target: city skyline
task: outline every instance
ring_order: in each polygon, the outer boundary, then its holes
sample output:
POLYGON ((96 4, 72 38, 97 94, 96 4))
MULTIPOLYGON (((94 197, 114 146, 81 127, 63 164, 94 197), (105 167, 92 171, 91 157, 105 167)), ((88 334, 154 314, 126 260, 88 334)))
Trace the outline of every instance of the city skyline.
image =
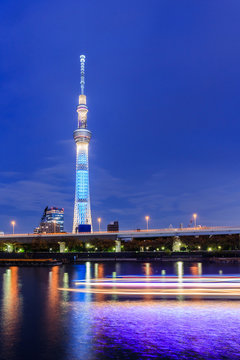
POLYGON ((5 18, 0 22, 2 55, 0 62, 1 97, 0 107, 1 125, 0 141, 1 161, 0 182, 0 231, 12 232, 11 221, 16 221, 15 232, 30 232, 38 224, 42 209, 47 205, 65 208, 65 229, 71 232, 75 181, 74 172, 75 150, 72 134, 76 125, 75 106, 77 102, 79 70, 78 61, 80 53, 86 54, 88 61, 88 79, 87 84, 88 104, 91 109, 89 117, 94 134, 91 144, 90 161, 90 175, 93 228, 98 229, 97 217, 102 219, 101 227, 105 228, 110 221, 119 220, 120 229, 146 227, 145 215, 150 216, 149 226, 159 228, 182 224, 188 225, 193 213, 197 212, 201 225, 239 225, 240 173, 238 169, 239 147, 237 134, 239 129, 239 67, 240 55, 238 49, 239 27, 236 15, 240 9, 240 4, 231 2, 227 8, 222 4, 209 3, 200 7, 195 3, 186 1, 188 12, 179 2, 167 3, 153 3, 150 7, 142 1, 129 4, 125 1, 118 7, 108 0, 104 10, 98 2, 78 4, 70 0, 67 11, 64 6, 53 1, 36 4, 26 1, 19 11, 18 2, 2 5, 5 18), (79 25, 78 13, 84 13, 79 25), (54 23, 53 17, 62 21, 54 23))

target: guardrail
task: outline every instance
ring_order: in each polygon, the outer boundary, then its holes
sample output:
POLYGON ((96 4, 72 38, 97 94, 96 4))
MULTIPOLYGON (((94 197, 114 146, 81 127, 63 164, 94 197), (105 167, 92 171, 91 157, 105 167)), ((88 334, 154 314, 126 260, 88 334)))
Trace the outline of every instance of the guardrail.
POLYGON ((236 231, 240 233, 240 227, 220 226, 215 226, 209 227, 205 226, 203 227, 199 227, 177 228, 173 228, 151 229, 142 229, 122 230, 117 232, 105 231, 96 231, 89 233, 90 232, 84 233, 46 233, 36 234, 32 233, 12 234, 0 234, 0 239, 6 237, 10 237, 14 238, 19 237, 35 237, 37 238, 42 236, 47 237, 57 236, 61 237, 68 236, 92 236, 97 235, 95 236, 104 235, 113 235, 130 234, 128 235, 141 233, 144 234, 150 234, 154 233, 158 234, 165 233, 182 233, 186 232, 202 233, 216 231, 220 232, 223 231, 227 232, 228 231, 236 231))

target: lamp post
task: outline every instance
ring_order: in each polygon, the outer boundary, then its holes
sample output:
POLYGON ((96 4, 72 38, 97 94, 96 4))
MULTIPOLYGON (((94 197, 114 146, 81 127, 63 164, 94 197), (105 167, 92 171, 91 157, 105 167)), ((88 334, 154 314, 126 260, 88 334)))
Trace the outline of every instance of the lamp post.
POLYGON ((99 226, 99 233, 100 231, 101 218, 96 219, 98 220, 99 226))
POLYGON ((11 224, 13 228, 13 235, 14 233, 14 229, 16 222, 15 221, 11 221, 11 224))
POLYGON ((148 232, 148 228, 149 216, 145 216, 145 217, 147 224, 147 230, 148 232))
POLYGON ((194 224, 195 229, 197 226, 196 220, 197 218, 197 214, 195 213, 193 214, 194 224))

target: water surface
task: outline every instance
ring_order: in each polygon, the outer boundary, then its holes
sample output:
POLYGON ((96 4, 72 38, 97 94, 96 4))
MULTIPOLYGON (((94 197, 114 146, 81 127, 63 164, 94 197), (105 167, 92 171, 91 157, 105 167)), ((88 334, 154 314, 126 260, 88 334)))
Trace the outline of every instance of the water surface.
POLYGON ((240 275, 240 268, 238 264, 226 264, 155 262, 151 263, 137 262, 107 262, 92 263, 88 262, 83 264, 49 268, 39 267, 20 267, 0 268, 0 358, 9 360, 34 359, 56 359, 60 360, 95 359, 240 359, 240 300, 207 300, 200 297, 186 298, 180 295, 174 299, 159 298, 149 295, 137 297, 71 292, 66 290, 74 287, 74 281, 84 279, 98 279, 109 276, 128 275, 194 275, 194 276, 211 274, 222 275, 232 274, 240 275), (66 288, 61 292, 59 288, 66 288))

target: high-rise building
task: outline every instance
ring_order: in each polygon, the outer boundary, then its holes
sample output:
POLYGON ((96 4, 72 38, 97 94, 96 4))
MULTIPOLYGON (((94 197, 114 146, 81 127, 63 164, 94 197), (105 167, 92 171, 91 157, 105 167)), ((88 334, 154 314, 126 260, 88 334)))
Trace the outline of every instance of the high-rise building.
POLYGON ((50 233, 63 232, 64 230, 64 208, 50 207, 47 206, 44 210, 43 215, 42 215, 39 227, 35 228, 34 232, 37 233, 44 233, 42 232, 50 233))
POLYGON ((90 204, 89 181, 88 147, 91 137, 91 132, 87 128, 87 118, 88 108, 86 104, 86 95, 84 95, 85 77, 85 55, 80 55, 81 78, 80 82, 81 88, 81 93, 79 97, 79 103, 77 107, 78 119, 78 128, 74 131, 73 135, 76 145, 76 179, 75 200, 74 211, 73 228, 73 232, 90 232, 92 227, 91 211, 90 204))

